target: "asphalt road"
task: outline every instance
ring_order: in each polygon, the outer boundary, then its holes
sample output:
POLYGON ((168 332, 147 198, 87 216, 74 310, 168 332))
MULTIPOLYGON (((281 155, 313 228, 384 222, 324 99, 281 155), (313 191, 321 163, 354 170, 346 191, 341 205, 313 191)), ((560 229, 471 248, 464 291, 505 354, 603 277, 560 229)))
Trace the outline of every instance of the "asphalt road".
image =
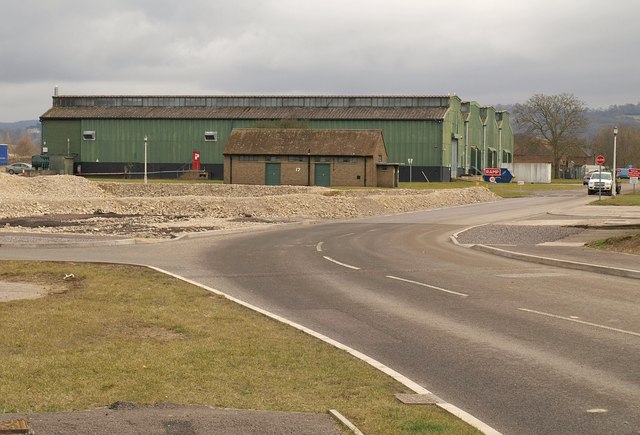
POLYGON ((0 249, 0 258, 122 262, 154 265, 219 290, 329 336, 385 364, 504 434, 571 434, 638 433, 640 429, 640 305, 636 281, 509 260, 456 246, 450 242, 447 236, 471 225, 517 220, 585 203, 586 197, 559 196, 511 200, 446 209, 318 225, 301 225, 256 232, 238 233, 148 245, 58 249, 0 249))

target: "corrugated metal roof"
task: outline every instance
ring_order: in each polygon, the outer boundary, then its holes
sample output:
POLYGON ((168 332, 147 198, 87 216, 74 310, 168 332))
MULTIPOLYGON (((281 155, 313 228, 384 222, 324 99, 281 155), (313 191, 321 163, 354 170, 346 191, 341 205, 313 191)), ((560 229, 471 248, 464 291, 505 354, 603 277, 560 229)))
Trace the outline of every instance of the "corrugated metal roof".
POLYGON ((312 120, 396 120, 400 119, 409 120, 443 120, 448 109, 444 107, 391 107, 387 108, 375 107, 353 107, 343 108, 339 107, 319 108, 291 107, 224 107, 220 108, 198 107, 52 107, 40 117, 44 120, 51 119, 257 119, 283 119, 290 118, 312 120))
POLYGON ((233 129, 223 153, 229 155, 282 155, 343 156, 372 156, 376 154, 378 149, 384 149, 384 142, 381 130, 335 130, 252 128, 250 129, 233 129))

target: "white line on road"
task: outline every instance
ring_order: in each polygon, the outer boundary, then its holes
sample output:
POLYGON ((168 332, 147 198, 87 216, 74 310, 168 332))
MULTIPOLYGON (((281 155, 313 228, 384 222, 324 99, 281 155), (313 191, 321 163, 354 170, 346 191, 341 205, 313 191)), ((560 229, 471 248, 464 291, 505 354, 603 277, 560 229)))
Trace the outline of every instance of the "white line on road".
POLYGON ((531 313, 545 316, 586 325, 596 327, 630 335, 636 336, 640 337, 640 333, 620 329, 594 323, 580 320, 570 317, 566 317, 557 315, 524 308, 518 308, 518 310, 531 313))
POLYGON ((316 251, 318 252, 322 252, 322 246, 324 242, 319 242, 316 246, 316 251))
MULTIPOLYGON (((405 376, 376 360, 344 344, 299 324, 225 293, 221 291, 181 276, 153 266, 145 265, 149 268, 197 286, 213 293, 224 297, 238 304, 302 331, 352 355, 391 377, 413 391, 418 394, 433 395, 430 391, 405 376)), ((502 435, 497 431, 472 415, 452 404, 443 401, 435 404, 437 406, 456 416, 479 430, 486 435, 502 435)))
POLYGON ((347 237, 357 234, 355 233, 345 233, 347 234, 343 234, 335 237, 336 239, 338 238, 347 237))
POLYGON ((421 286, 452 294, 457 295, 462 297, 466 297, 469 295, 467 294, 466 294, 454 291, 423 283, 411 280, 393 276, 385 276, 388 278, 409 283, 415 284, 421 286))
POLYGON ((343 263, 336 260, 332 258, 327 256, 323 256, 324 260, 325 259, 341 266, 355 270, 359 270, 360 268, 358 267, 343 263))

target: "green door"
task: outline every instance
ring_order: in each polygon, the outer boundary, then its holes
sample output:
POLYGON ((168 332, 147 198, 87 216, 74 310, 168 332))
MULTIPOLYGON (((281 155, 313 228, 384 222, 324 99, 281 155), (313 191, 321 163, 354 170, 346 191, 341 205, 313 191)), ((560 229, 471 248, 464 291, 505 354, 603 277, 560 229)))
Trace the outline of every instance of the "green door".
POLYGON ((281 185, 281 170, 280 163, 266 163, 266 168, 265 185, 281 185))
POLYGON ((317 186, 325 186, 327 187, 331 185, 330 180, 330 163, 315 163, 314 180, 314 184, 317 186))

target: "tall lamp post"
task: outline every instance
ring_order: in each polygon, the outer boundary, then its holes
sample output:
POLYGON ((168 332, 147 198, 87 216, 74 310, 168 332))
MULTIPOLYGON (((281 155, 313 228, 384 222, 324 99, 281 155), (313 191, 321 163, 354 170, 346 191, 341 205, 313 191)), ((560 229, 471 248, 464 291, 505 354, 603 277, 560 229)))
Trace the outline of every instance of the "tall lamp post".
POLYGON ((617 142, 617 138, 618 128, 616 125, 613 130, 614 135, 613 148, 613 169, 612 174, 613 178, 612 185, 612 190, 611 195, 614 196, 617 194, 617 169, 616 160, 617 142))

